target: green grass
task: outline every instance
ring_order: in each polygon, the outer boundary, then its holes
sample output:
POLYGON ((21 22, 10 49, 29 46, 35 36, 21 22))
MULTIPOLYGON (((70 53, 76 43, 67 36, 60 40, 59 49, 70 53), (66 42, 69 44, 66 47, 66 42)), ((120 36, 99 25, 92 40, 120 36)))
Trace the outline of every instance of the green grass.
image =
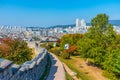
POLYGON ((67 80, 75 80, 66 72, 65 71, 66 79, 67 80))
POLYGON ((51 64, 50 56, 48 56, 47 60, 47 64, 45 68, 45 70, 39 80, 46 80, 47 76, 49 75, 51 64))
POLYGON ((77 73, 77 77, 83 80, 91 80, 84 74, 85 73, 81 71, 76 68, 73 63, 72 60, 70 60, 64 59, 58 56, 59 60, 60 60, 65 63, 68 67, 76 73, 77 73))

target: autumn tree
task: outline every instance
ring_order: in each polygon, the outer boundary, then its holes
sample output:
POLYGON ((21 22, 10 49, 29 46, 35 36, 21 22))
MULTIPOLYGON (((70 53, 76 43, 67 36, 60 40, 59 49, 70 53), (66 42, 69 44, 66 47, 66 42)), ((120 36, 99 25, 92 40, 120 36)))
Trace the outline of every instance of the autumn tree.
POLYGON ((62 54, 68 58, 70 58, 70 55, 76 53, 74 52, 78 53, 77 50, 77 42, 85 36, 82 34, 66 34, 65 36, 64 34, 60 41, 60 47, 63 52, 65 53, 62 54), (64 49, 65 44, 69 44, 69 49, 67 50, 64 49), (66 51, 64 51, 64 50, 65 50, 66 51))
POLYGON ((5 58, 15 62, 15 63, 19 64, 24 63, 24 62, 32 59, 32 53, 33 55, 32 50, 33 49, 28 48, 27 43, 19 39, 15 39, 13 40, 10 38, 5 38, 1 40, 0 49, 0 56, 1 58, 5 58))

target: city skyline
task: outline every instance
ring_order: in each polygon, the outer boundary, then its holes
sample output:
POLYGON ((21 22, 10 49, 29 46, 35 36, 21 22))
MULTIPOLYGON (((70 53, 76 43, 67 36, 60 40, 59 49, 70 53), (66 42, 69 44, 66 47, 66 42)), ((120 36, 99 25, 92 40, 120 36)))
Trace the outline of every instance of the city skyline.
POLYGON ((107 1, 101 0, 102 1, 92 0, 83 0, 85 1, 79 0, 74 0, 66 1, 62 0, 58 1, 54 0, 51 1, 45 0, 44 1, 40 0, 32 1, 34 0, 22 0, 18 1, 14 0, 0 0, 0 25, 8 25, 25 26, 36 26, 47 27, 55 25, 73 24, 75 23, 75 18, 84 19, 88 22, 90 22, 91 18, 92 18, 98 14, 101 13, 106 13, 109 17, 110 20, 120 20, 119 10, 120 6, 120 2, 119 0, 113 1, 105 0, 107 1))

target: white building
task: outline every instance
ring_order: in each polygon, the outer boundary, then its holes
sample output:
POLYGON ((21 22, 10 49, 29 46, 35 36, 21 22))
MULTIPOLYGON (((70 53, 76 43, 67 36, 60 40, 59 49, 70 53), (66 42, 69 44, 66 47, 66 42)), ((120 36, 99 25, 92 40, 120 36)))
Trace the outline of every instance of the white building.
POLYGON ((79 20, 77 17, 76 21, 76 25, 73 29, 74 33, 85 33, 87 31, 88 27, 86 25, 86 21, 83 19, 79 20))
POLYGON ((86 22, 83 18, 81 21, 81 26, 86 27, 86 22))
POLYGON ((76 22, 76 27, 80 27, 81 25, 81 23, 79 19, 77 17, 76 22))

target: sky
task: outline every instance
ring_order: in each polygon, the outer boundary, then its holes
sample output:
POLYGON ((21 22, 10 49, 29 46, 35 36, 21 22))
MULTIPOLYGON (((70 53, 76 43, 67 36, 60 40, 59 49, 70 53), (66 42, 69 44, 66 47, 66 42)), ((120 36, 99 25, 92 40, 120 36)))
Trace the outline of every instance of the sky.
POLYGON ((101 13, 106 13, 109 17, 110 20, 120 20, 120 0, 0 0, 0 25, 4 25, 19 26, 26 26, 24 27, 30 26, 34 26, 47 27, 57 25, 75 24, 75 22, 76 18, 83 19, 87 20, 86 21, 86 22, 90 22, 90 20, 98 14, 101 13))

